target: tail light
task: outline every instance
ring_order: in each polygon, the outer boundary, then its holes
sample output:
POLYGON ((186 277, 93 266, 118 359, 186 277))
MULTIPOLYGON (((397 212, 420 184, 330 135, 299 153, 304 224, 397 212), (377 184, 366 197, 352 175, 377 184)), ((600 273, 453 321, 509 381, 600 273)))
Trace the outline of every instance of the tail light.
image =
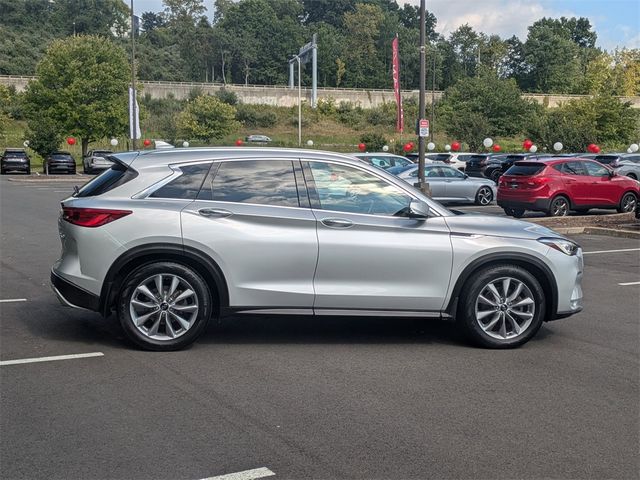
POLYGON ((102 226, 132 213, 132 211, 126 210, 99 209, 91 208, 63 207, 63 220, 75 225, 92 228, 102 226))
POLYGON ((549 182, 551 180, 547 177, 534 177, 529 180, 528 180, 526 185, 534 188, 542 185, 549 182))

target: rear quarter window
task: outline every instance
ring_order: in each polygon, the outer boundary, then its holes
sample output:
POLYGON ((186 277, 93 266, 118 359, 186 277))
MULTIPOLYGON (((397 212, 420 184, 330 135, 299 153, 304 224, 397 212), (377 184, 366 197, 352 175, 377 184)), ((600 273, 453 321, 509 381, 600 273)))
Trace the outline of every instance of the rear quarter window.
POLYGON ((118 162, 111 157, 110 160, 115 161, 114 165, 84 185, 75 196, 78 197, 91 197, 101 195, 126 183, 137 176, 137 172, 118 162))
POLYGON ((505 173, 505 175, 518 176, 530 176, 535 175, 541 172, 545 167, 545 165, 512 165, 505 173))
POLYGON ((179 177, 163 186, 151 194, 150 197, 157 198, 192 199, 196 199, 203 182, 211 167, 211 163, 203 163, 205 164, 188 165, 179 167, 181 174, 179 177))

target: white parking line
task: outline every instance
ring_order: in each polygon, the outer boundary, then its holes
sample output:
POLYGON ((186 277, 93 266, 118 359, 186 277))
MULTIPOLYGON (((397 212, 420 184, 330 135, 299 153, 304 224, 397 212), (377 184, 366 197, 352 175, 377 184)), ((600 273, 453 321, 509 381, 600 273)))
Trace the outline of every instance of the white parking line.
POLYGON ((15 299, 4 299, 0 300, 0 303, 5 303, 20 302, 24 302, 28 300, 25 298, 17 298, 15 299))
POLYGON ((625 249, 605 250, 599 251, 583 252, 584 255, 595 254, 612 253, 625 252, 636 251, 640 251, 640 248, 628 248, 630 249, 625 249))
POLYGON ((275 475, 275 473, 265 467, 228 474, 226 474, 212 477, 208 477, 201 480, 252 480, 266 477, 275 475))
POLYGON ((636 282, 632 282, 618 283, 618 285, 623 286, 629 286, 636 285, 640 285, 640 281, 636 282))
POLYGON ((55 356, 43 357, 20 359, 14 360, 0 361, 0 366, 4 366, 20 364, 33 363, 53 361, 64 360, 93 357, 104 356, 103 352, 90 352, 92 353, 76 354, 55 356))

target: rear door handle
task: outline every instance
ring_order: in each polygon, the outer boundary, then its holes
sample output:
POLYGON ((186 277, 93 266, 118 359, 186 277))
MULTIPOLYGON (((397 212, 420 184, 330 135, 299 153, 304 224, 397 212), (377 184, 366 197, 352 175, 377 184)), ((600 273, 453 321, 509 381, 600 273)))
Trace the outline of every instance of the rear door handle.
POLYGON ((212 218, 225 218, 234 214, 232 212, 224 209, 208 208, 203 208, 198 210, 198 214, 205 217, 212 218))
POLYGON ((321 219, 321 223, 326 226, 331 228, 335 228, 342 229, 349 228, 353 226, 353 222, 349 220, 337 218, 326 218, 322 220, 321 219))

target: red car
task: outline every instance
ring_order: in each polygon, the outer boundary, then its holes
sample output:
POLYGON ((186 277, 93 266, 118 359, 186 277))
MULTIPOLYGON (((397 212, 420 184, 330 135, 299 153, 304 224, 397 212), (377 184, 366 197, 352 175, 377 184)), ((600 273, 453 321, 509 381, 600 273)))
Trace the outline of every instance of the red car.
POLYGON ((617 174, 612 170, 597 162, 584 159, 567 157, 515 162, 499 180, 497 195, 497 203, 508 215, 520 218, 526 210, 541 211, 553 216, 565 216, 572 210, 583 214, 592 208, 616 209, 620 212, 633 212, 640 198, 640 182, 617 174))

